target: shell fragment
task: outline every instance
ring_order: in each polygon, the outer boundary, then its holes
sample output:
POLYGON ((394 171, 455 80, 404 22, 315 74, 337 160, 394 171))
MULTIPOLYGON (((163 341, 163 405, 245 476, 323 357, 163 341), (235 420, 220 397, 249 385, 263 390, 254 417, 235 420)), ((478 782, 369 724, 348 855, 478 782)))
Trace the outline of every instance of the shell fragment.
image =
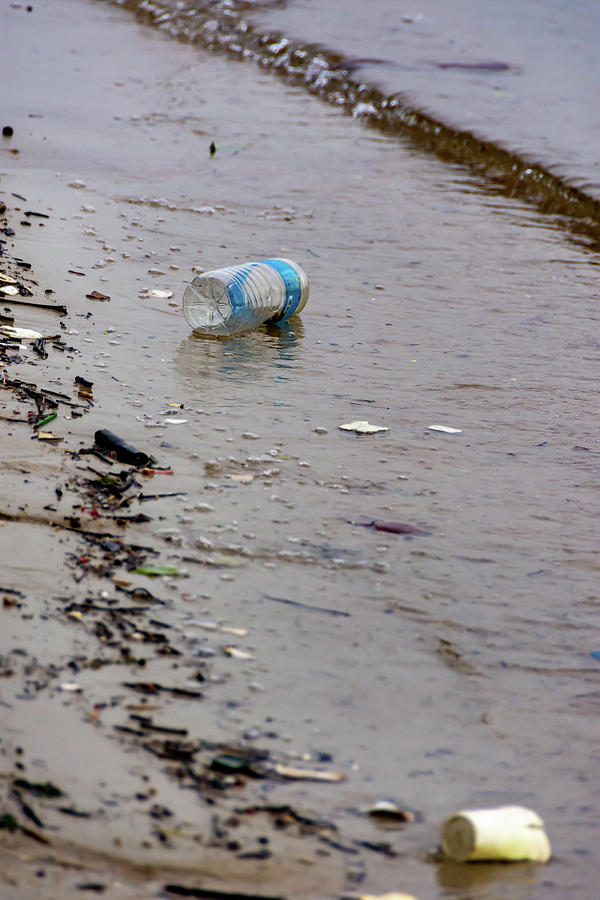
POLYGON ((450 434, 455 434, 462 433, 462 429, 460 429, 448 426, 434 424, 427 427, 427 429, 432 431, 450 434))
POLYGON ((9 326, 0 326, 0 332, 10 337, 26 340, 36 340, 42 337, 42 334, 36 331, 28 329, 9 326))
POLYGON ((360 434, 370 434, 387 431, 390 428, 383 426, 371 425, 368 421, 354 421, 349 423, 343 424, 338 426, 340 430, 351 431, 360 434))

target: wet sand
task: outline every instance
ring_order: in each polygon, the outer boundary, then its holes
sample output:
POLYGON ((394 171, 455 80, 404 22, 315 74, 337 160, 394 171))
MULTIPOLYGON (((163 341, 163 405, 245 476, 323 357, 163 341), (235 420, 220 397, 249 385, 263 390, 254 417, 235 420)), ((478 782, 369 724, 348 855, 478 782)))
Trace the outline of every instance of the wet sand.
MULTIPOLYGON (((54 351, 43 361, 28 349, 8 374, 76 397, 75 374, 93 381, 94 406, 77 419, 63 409, 50 427, 65 440, 54 447, 32 439, 31 426, 15 423, 3 429, 1 485, 3 586, 22 593, 2 610, 3 714, 2 804, 27 827, 52 841, 44 846, 25 834, 3 835, 3 891, 13 897, 69 895, 79 883, 102 882, 107 898, 156 896, 173 882, 292 897, 332 897, 403 889, 419 897, 542 898, 555 893, 595 898, 596 823, 590 761, 597 755, 592 730, 599 678, 590 638, 597 574, 593 488, 598 450, 592 400, 595 380, 594 255, 524 203, 490 195, 472 175, 361 127, 354 121, 251 67, 172 42, 105 5, 62 2, 4 9, 13 39, 2 59, 4 83, 10 73, 14 137, 2 142, 0 193, 15 235, 7 239, 0 267, 14 254, 34 266, 21 276, 38 298, 68 305, 62 337, 75 351, 54 351), (297 259, 309 273, 313 293, 300 321, 224 343, 191 337, 178 306, 191 271, 275 254, 297 259), (156 723, 187 730, 189 740, 266 748, 274 761, 343 773, 347 781, 327 784, 249 778, 237 787, 197 789, 129 732, 145 696, 122 684, 142 681, 202 690, 205 698, 145 697, 156 723), (508 801, 533 806, 546 821, 557 859, 547 867, 449 866, 427 860, 444 818, 458 808, 508 801), (126 513, 151 515, 152 522, 121 525, 90 513, 87 479, 107 465, 75 451, 91 447, 97 428, 109 428, 172 468, 174 475, 139 475, 140 493, 185 492, 185 497, 130 503, 126 513), (109 563, 83 529, 148 548, 148 562, 176 566, 180 577, 150 579, 109 563), (15 777, 55 783, 67 793, 64 805, 93 814, 85 819, 58 812, 56 801, 25 797, 47 828, 28 821, 11 790, 15 777), (414 823, 383 831, 360 811, 382 796, 423 814, 414 823), (275 827, 272 814, 243 815, 235 809, 287 805, 326 828, 275 827), (376 519, 407 522, 432 536, 402 537, 351 525, 376 519), (140 606, 138 631, 82 604, 140 606), (362 438, 339 431, 338 424, 364 418, 391 430, 362 438), (117 582, 149 589, 162 603, 134 605, 117 582), (139 628, 164 633, 179 656, 163 656, 139 628), (463 429, 457 436, 427 431, 436 422, 463 429), (153 288, 173 290, 171 301, 148 296, 153 288), (105 303, 85 298, 94 289, 111 297, 105 303), (64 682, 81 685, 76 695, 59 690, 64 682), (390 843, 387 852, 354 841, 390 843), (86 864, 85 876, 63 860, 86 864), (243 858, 268 848, 272 857, 243 858), (227 656, 232 644, 248 658, 227 656)), ((56 314, 14 307, 15 324, 55 334, 56 314)), ((21 415, 31 406, 3 390, 1 415, 21 415)), ((205 747, 197 757, 198 773, 211 757, 205 747)))

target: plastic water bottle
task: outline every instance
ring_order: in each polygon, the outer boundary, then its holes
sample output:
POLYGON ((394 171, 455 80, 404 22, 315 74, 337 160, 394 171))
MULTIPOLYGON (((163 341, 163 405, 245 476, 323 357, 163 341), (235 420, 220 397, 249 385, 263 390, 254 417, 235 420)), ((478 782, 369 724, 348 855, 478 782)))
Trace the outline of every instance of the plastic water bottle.
POLYGON ((228 336, 240 333, 264 324, 282 321, 303 309, 309 297, 309 283, 306 275, 299 265, 287 259, 267 259, 206 272, 195 277, 187 287, 183 297, 183 315, 193 331, 199 334, 215 336, 228 336))

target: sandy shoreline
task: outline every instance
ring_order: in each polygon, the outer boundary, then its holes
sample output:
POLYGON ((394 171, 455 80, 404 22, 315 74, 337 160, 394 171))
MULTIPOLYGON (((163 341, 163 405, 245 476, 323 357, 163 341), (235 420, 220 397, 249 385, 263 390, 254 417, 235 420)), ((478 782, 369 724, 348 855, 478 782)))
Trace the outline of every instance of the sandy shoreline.
MULTIPOLYGON (((196 731, 203 720, 213 734, 212 712, 198 707, 210 683, 224 680, 209 662, 178 664, 187 641, 160 618, 165 586, 128 572, 132 566, 164 562, 164 549, 139 519, 137 497, 179 492, 179 479, 146 469, 136 472, 115 460, 77 452, 80 444, 94 445, 93 433, 80 442, 96 400, 73 379, 90 366, 85 352, 68 345, 77 339, 52 309, 12 305, 15 328, 37 326, 48 340, 48 360, 35 356, 32 337, 3 348, 2 416, 6 419, 0 492, 3 568, 2 708, 2 890, 14 897, 51 897, 77 890, 101 891, 107 897, 146 897, 168 884, 188 883, 232 891, 248 883, 271 897, 287 879, 295 896, 315 896, 343 881, 343 868, 309 836, 334 834, 336 826, 304 823, 302 840, 283 831, 298 831, 298 822, 281 811, 239 818, 233 810, 257 804, 241 790, 245 777, 210 772, 210 760, 228 745, 207 744, 206 777, 198 769, 199 789, 207 801, 202 812, 192 782, 176 763, 181 758, 186 769, 202 742, 183 740, 192 707, 196 731), (100 487, 102 477, 121 483, 135 478, 133 490, 109 493, 100 487), (101 737, 120 707, 117 741, 101 737), (40 429, 35 423, 57 407, 60 418, 40 429), (171 717, 164 738, 155 717, 171 717), (49 333, 68 342, 62 351, 53 344, 49 333), (226 797, 228 783, 239 785, 232 798, 226 797), (276 818, 286 822, 273 833, 276 818), (143 752, 150 749, 156 764, 143 752)), ((4 193, 10 207, 2 219, 4 248, 0 269, 34 305, 52 295, 42 289, 28 260, 21 262, 18 230, 23 199, 4 193)), ((175 521, 168 514, 160 516, 166 528, 175 521)))
MULTIPOLYGON (((3 563, 4 630, 2 643, 3 709, 2 836, 2 887, 13 898, 66 896, 75 890, 101 890, 106 897, 148 897, 172 882, 276 896, 312 897, 339 893, 363 853, 351 845, 349 866, 342 851, 325 846, 340 839, 335 825, 285 805, 295 799, 283 782, 274 804, 260 779, 210 771, 210 760, 229 745, 236 732, 211 705, 210 690, 227 691, 229 661, 189 659, 190 634, 162 615, 176 589, 186 598, 185 581, 130 574, 131 565, 172 565, 189 578, 189 564, 172 558, 181 508, 195 479, 193 471, 182 476, 178 450, 127 413, 123 418, 119 397, 125 369, 135 395, 145 384, 135 364, 118 365, 119 343, 135 329, 140 309, 125 299, 144 270, 147 286, 169 287, 150 257, 131 270, 125 243, 117 251, 100 235, 116 214, 99 190, 91 197, 84 180, 99 173, 80 171, 80 145, 71 177, 52 174, 53 159, 69 168, 68 136, 49 96, 35 88, 27 111, 51 136, 50 158, 38 135, 27 133, 27 112, 14 122, 15 136, 3 144, 2 200, 7 204, 0 269, 31 295, 31 302, 67 304, 67 317, 46 309, 13 305, 14 325, 59 335, 66 342, 62 351, 47 341, 47 360, 34 354, 31 340, 6 351, 2 415, 17 420, 4 425, 0 495, 3 563), (108 426, 173 470, 174 474, 134 473, 120 462, 77 453, 92 447, 94 430, 108 426), (35 421, 52 410, 52 390, 60 394, 57 419, 45 426, 59 441, 35 438, 35 421), (108 475, 120 484, 134 476, 134 485, 120 493, 103 491, 99 480, 108 475), (40 404, 21 391, 19 382, 35 383, 40 404), (58 797, 44 797, 34 785, 49 784, 60 789, 58 797), (93 396, 79 394, 76 376, 93 383, 93 396), (139 502, 138 495, 180 494, 178 498, 139 502), (274 809, 240 817, 239 806, 274 809), (198 751, 206 758, 196 771, 190 763, 198 751), (150 512, 151 525, 129 521, 150 512), (174 728, 173 735, 153 732, 155 726, 174 728), (111 300, 90 299, 92 291, 104 292, 111 300), (202 751, 198 736, 209 740, 202 751), (108 259, 98 262, 98 248, 108 259), (14 260, 22 255, 27 269, 14 260)), ((45 17, 51 66, 88 31, 86 18, 72 18, 69 3, 45 17)), ((244 634, 222 609, 215 622, 210 610, 203 608, 204 632, 242 652, 244 634)), ((239 557, 233 552, 219 561, 207 544, 194 550, 197 567, 227 581, 239 557)), ((149 300, 142 290, 142 304, 181 333, 187 331, 179 312, 149 300)), ((273 758, 326 772, 336 768, 288 750, 289 740, 273 758)), ((95 26, 110 39, 114 11, 98 10, 95 26)), ((23 6, 10 13, 16 30, 30 27, 23 6)), ((187 415, 173 397, 172 418, 187 415)), ((93 83, 94 71, 88 71, 82 89, 93 83)), ((188 596, 197 619, 197 593, 188 596)), ((159 218, 162 201, 149 204, 159 218)), ((159 361, 148 344, 150 366, 159 361)), ((260 735, 244 751, 255 750, 260 735)), ((74 129, 85 139, 80 120, 74 129)))

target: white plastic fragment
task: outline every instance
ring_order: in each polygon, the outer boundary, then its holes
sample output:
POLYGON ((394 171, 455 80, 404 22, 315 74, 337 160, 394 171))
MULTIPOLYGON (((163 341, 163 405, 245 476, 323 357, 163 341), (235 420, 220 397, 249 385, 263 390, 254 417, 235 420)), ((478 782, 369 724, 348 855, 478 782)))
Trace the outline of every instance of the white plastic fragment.
POLYGON ((188 420, 184 418, 178 418, 168 417, 163 420, 165 424, 168 424, 175 425, 187 423, 188 420))
POLYGON ((451 434, 455 434, 462 433, 462 429, 460 429, 448 426, 434 424, 434 425, 427 426, 428 430, 445 433, 451 434))
POLYGON ((173 297, 173 291, 168 290, 156 289, 152 289, 148 291, 148 296, 163 299, 169 299, 173 297))
POLYGON ((18 296, 19 292, 18 288, 13 284, 5 284, 0 287, 0 291, 3 295, 8 296, 18 296))
POLYGON ((221 626, 221 632, 233 634, 233 635, 242 637, 247 635, 247 629, 228 626, 221 626))
POLYGON ((360 895, 360 900, 417 900, 413 896, 404 893, 392 892, 381 895, 371 895, 373 894, 360 895))
POLYGON ((445 821, 441 830, 442 848, 446 856, 458 862, 485 861, 500 861, 507 862, 528 861, 544 863, 550 859, 551 849, 542 819, 532 810, 518 806, 504 806, 492 809, 461 810, 445 821))
POLYGON ((28 329, 12 327, 13 326, 0 326, 0 332, 8 336, 26 340, 36 340, 42 337, 42 334, 36 331, 28 329))
POLYGON ((232 646, 225 646, 224 649, 225 654, 230 657, 237 659, 244 660, 249 660, 253 659, 252 654, 232 646))
POLYGON ((354 421, 349 423, 343 424, 338 426, 340 430, 353 431, 360 434, 370 434, 389 430, 389 428, 384 426, 378 426, 370 424, 368 421, 354 421))
POLYGON ((392 892, 381 895, 374 895, 370 894, 364 895, 360 895, 360 900, 417 900, 413 896, 404 893, 392 892))
POLYGON ((335 783, 341 782, 346 780, 346 775, 342 773, 322 770, 316 770, 293 767, 277 763, 272 766, 274 772, 282 777, 292 780, 305 780, 335 783))
POLYGON ((65 682, 60 685, 60 690, 67 692, 75 693, 83 691, 83 687, 79 684, 74 682, 65 682))

